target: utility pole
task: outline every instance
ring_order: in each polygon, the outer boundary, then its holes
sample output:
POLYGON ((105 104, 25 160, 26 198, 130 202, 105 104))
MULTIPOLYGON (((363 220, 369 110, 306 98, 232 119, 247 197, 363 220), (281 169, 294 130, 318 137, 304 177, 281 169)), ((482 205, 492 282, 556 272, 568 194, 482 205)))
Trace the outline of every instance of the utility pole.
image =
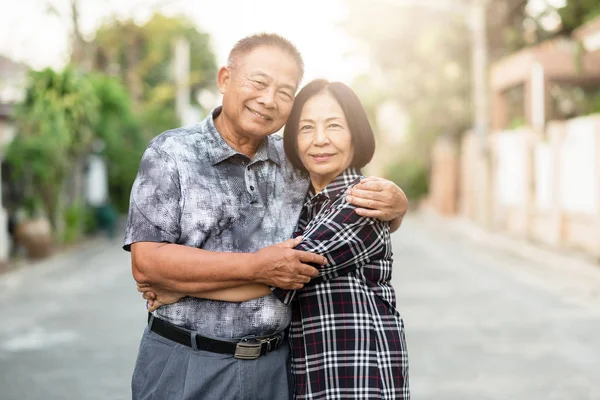
POLYGON ((489 79, 488 72, 487 28, 486 13, 488 0, 472 0, 470 11, 470 21, 472 48, 473 103, 474 117, 474 131, 478 139, 478 161, 479 167, 475 173, 477 193, 477 218, 480 224, 486 228, 492 228, 492 184, 493 180, 489 147, 489 102, 488 83, 489 79))
POLYGON ((472 48, 473 103, 474 111, 474 126, 476 134, 479 139, 480 151, 487 152, 487 140, 489 125, 488 78, 488 58, 487 43, 486 0, 473 0, 470 12, 470 21, 472 48))
POLYGON ((176 89, 176 112, 181 125, 187 125, 190 105, 190 87, 189 83, 190 79, 190 44, 186 39, 181 37, 176 40, 174 44, 174 66, 176 89))

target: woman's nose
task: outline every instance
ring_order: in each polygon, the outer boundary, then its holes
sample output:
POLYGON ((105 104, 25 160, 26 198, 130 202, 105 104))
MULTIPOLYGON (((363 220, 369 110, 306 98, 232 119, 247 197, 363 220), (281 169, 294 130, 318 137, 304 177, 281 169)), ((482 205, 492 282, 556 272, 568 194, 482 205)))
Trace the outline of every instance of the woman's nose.
POLYGON ((323 128, 316 128, 314 142, 317 145, 323 145, 329 143, 329 138, 327 134, 323 128))

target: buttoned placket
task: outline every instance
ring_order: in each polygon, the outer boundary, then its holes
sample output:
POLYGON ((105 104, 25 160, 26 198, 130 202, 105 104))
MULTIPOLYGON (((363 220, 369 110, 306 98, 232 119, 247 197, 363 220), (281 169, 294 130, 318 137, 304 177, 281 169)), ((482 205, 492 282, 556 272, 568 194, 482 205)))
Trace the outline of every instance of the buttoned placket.
POLYGON ((259 199, 257 183, 255 178, 254 169, 255 162, 251 162, 245 165, 245 169, 244 176, 245 180, 246 190, 249 196, 250 202, 252 204, 256 203, 259 199))

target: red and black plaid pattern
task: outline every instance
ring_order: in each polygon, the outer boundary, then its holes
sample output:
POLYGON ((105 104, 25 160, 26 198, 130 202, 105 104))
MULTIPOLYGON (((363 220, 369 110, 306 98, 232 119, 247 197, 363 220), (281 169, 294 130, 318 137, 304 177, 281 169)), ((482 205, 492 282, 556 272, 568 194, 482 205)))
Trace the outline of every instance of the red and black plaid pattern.
POLYGON ((345 201, 345 190, 361 181, 360 171, 349 169, 339 176, 317 195, 311 191, 303 208, 296 235, 303 235, 303 242, 296 248, 324 255, 328 260, 328 265, 320 267, 319 275, 302 289, 297 291, 274 289, 273 293, 286 304, 291 303, 293 314, 289 337, 292 349, 292 372, 295 378, 295 399, 409 399, 408 360, 402 319, 395 307, 395 293, 391 285, 392 257, 389 224, 370 218, 359 217, 355 212, 355 207, 345 201))

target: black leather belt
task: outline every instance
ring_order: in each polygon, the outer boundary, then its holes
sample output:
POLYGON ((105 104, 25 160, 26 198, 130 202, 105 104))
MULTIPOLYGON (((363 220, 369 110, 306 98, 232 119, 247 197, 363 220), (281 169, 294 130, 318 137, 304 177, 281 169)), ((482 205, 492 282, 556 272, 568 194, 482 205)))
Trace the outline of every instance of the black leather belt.
POLYGON ((191 331, 177 326, 155 317, 150 312, 148 315, 148 322, 150 330, 163 337, 183 345, 201 350, 224 354, 232 354, 235 358, 248 360, 255 359, 279 348, 284 341, 283 333, 264 338, 253 338, 243 339, 239 342, 227 342, 198 335, 191 331), (193 345, 193 337, 195 338, 196 346, 193 345))

